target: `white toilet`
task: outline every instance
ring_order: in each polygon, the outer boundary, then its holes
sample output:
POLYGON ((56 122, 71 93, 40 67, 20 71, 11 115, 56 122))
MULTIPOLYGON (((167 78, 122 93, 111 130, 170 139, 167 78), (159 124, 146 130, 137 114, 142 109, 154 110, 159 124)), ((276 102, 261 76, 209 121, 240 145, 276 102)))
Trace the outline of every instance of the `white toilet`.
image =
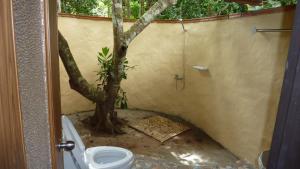
POLYGON ((102 146, 85 149, 85 146, 73 125, 71 121, 66 116, 62 116, 62 120, 63 136, 64 141, 74 141, 76 147, 71 151, 64 151, 64 168, 67 169, 131 169, 134 161, 134 157, 132 152, 126 149, 118 147, 102 146))

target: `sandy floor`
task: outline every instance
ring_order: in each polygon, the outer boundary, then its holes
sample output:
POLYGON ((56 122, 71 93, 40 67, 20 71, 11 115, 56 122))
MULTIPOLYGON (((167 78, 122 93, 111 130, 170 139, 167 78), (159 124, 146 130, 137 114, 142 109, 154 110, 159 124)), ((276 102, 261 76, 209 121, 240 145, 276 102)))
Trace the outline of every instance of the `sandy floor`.
MULTIPOLYGON (((182 122, 190 126, 192 129, 177 136, 163 143, 161 143, 150 137, 129 127, 125 127, 124 130, 128 134, 114 136, 105 134, 95 134, 83 125, 81 121, 92 114, 92 112, 87 112, 85 113, 78 113, 69 116, 75 126, 86 146, 86 147, 103 146, 116 146, 125 148, 131 150, 135 155, 135 162, 134 169, 211 169, 252 169, 255 168, 245 162, 240 160, 230 152, 217 143, 200 130, 185 122, 175 117, 166 116, 173 120, 182 122)), ((118 110, 118 116, 128 121, 133 121, 159 114, 154 112, 135 110, 118 110)))

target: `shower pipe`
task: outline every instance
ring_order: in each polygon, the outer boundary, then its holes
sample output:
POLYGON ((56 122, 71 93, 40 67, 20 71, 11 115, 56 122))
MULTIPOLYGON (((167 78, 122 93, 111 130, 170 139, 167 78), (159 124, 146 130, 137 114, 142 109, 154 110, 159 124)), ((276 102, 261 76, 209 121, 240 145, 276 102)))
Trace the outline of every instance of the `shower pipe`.
POLYGON ((182 19, 179 19, 180 22, 182 26, 183 31, 186 32, 188 31, 186 30, 182 19))

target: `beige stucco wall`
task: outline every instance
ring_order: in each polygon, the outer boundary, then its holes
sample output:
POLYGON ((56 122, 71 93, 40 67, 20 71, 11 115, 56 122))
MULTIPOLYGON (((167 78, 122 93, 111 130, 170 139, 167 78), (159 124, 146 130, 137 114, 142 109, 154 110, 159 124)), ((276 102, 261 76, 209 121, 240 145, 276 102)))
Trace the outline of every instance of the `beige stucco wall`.
MULTIPOLYGON (((255 163, 259 152, 269 148, 271 140, 283 76, 285 62, 289 45, 290 33, 253 33, 253 27, 264 28, 290 28, 292 24, 293 11, 241 18, 184 24, 188 32, 183 32, 180 24, 164 23, 153 23, 129 46, 128 58, 131 65, 138 65, 135 69, 129 71, 129 78, 121 84, 128 94, 129 104, 131 108, 147 109, 177 115, 191 122, 203 130, 209 135, 239 157, 255 163), (209 72, 200 72, 192 68, 193 65, 203 65, 209 67, 209 72), (176 87, 175 74, 185 75, 185 84, 179 80, 176 87)), ((95 82, 97 66, 96 53, 104 46, 112 47, 112 26, 110 21, 101 21, 59 17, 59 28, 69 42, 80 69, 85 77, 91 82, 95 82)), ((63 67, 61 67, 62 112, 68 113, 93 109, 94 105, 75 92, 70 90, 68 84, 68 79, 63 67)))

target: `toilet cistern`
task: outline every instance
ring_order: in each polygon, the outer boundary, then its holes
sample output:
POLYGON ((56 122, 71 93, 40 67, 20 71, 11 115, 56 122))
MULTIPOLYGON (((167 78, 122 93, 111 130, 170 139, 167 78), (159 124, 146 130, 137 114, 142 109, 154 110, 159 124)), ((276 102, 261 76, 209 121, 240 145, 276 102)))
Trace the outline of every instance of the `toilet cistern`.
POLYGON ((64 168, 67 169, 131 169, 134 161, 134 156, 132 152, 126 149, 120 147, 104 146, 86 148, 71 121, 66 116, 62 116, 63 139, 70 141, 60 145, 63 149, 67 150, 72 147, 72 140, 75 145, 73 150, 69 151, 64 151, 64 168))

